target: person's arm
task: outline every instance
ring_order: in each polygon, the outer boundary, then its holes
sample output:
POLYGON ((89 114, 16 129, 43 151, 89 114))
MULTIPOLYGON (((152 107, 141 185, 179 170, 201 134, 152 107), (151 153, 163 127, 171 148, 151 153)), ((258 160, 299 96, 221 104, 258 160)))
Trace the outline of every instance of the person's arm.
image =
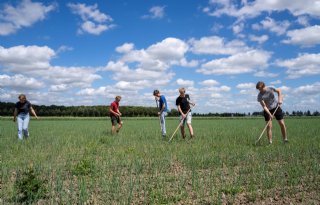
POLYGON ((18 109, 16 108, 14 109, 13 118, 14 123, 16 120, 17 115, 18 113, 18 109))
POLYGON ((115 115, 118 116, 120 115, 118 113, 113 111, 112 106, 110 106, 109 112, 110 112, 115 115))
POLYGON ((120 117, 122 115, 120 111, 119 110, 118 108, 117 111, 117 112, 120 117))
POLYGON ((31 105, 30 109, 31 113, 35 116, 36 119, 38 119, 38 117, 35 111, 31 105))
POLYGON ((275 89, 275 91, 278 95, 278 103, 280 106, 283 102, 283 98, 281 90, 278 88, 279 89, 275 89))
POLYGON ((186 116, 182 111, 180 105, 177 105, 178 110, 182 117, 183 120, 186 116))
POLYGON ((266 105, 264 101, 262 100, 261 99, 260 103, 263 108, 264 111, 268 113, 272 120, 272 115, 266 105))

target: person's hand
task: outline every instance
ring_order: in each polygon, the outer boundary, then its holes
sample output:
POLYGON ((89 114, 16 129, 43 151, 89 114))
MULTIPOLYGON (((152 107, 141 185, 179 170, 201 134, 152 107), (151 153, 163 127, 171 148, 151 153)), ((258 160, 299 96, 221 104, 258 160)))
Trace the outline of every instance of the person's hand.
POLYGON ((274 119, 273 118, 272 114, 270 112, 269 117, 270 115, 270 120, 274 119))
POLYGON ((182 114, 182 119, 185 119, 186 117, 186 115, 184 114, 182 114))
POLYGON ((283 103, 281 99, 278 103, 279 105, 283 105, 281 104, 283 103))
POLYGON ((159 117, 161 114, 161 112, 158 112, 159 117))
POLYGON ((118 115, 119 116, 123 115, 119 112, 118 115))
POLYGON ((37 116, 34 117, 38 120, 40 118, 37 116))

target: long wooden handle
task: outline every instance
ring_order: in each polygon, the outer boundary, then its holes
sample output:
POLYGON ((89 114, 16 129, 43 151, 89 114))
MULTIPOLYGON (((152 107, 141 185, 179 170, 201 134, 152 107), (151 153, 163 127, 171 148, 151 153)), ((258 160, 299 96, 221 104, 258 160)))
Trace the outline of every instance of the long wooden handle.
POLYGON ((264 128, 258 139, 259 140, 256 140, 255 144, 257 144, 260 140, 262 136, 267 128, 269 124, 272 120, 276 112, 280 106, 279 104, 278 104, 273 114, 272 115, 272 119, 270 119, 264 128))

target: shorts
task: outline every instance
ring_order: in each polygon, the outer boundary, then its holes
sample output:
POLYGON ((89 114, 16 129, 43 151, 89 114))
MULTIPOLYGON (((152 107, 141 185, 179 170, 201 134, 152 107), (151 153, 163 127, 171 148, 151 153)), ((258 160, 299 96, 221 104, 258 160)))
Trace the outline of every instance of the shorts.
MULTIPOLYGON (((189 112, 186 117, 183 121, 182 125, 184 126, 186 123, 189 124, 191 124, 192 117, 192 113, 190 112, 189 112)), ((182 116, 180 116, 180 122, 182 120, 182 116)))
POLYGON ((114 126, 115 125, 118 123, 119 124, 121 124, 121 121, 119 116, 110 116, 112 125, 114 126))
MULTIPOLYGON (((276 119, 277 120, 282 120, 284 118, 284 114, 281 108, 282 107, 279 107, 274 115, 274 116, 276 119)), ((270 118, 269 114, 265 111, 264 110, 264 115, 265 121, 269 121, 270 119, 270 118)), ((274 109, 269 110, 271 114, 273 114, 276 108, 272 108, 274 109)))

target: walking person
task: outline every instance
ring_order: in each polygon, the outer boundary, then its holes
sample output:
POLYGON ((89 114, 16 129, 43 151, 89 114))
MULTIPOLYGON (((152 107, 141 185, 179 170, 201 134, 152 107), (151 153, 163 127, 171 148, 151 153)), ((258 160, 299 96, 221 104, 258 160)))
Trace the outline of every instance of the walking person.
POLYGON ((167 114, 168 108, 167 102, 165 96, 160 94, 160 91, 158 90, 154 90, 153 95, 155 96, 156 102, 157 102, 159 102, 159 106, 158 107, 158 103, 157 104, 158 108, 159 107, 159 109, 158 115, 160 119, 161 130, 162 134, 162 138, 165 139, 166 135, 166 131, 165 118, 167 114))
POLYGON ((115 99, 115 101, 111 103, 109 111, 110 111, 110 115, 112 126, 111 133, 114 134, 119 132, 122 126, 121 115, 122 115, 119 110, 119 103, 121 99, 121 96, 116 96, 115 99), (118 128, 116 128, 116 124, 118 124, 118 128))
POLYGON ((185 88, 180 88, 179 91, 180 96, 176 99, 176 103, 180 117, 180 121, 183 120, 183 121, 180 128, 181 130, 181 134, 184 140, 186 136, 184 128, 185 124, 187 124, 189 130, 190 136, 190 138, 193 138, 194 136, 192 125, 191 126, 192 114, 190 104, 194 106, 196 105, 190 101, 190 98, 188 94, 184 93, 186 92, 185 88))
POLYGON ((20 94, 18 98, 19 100, 15 105, 15 107, 13 117, 13 121, 16 122, 17 120, 18 130, 18 139, 23 140, 23 136, 24 138, 28 138, 29 137, 29 133, 28 129, 30 118, 30 112, 34 115, 37 120, 38 118, 38 117, 31 104, 27 99, 25 94, 20 94))
POLYGON ((278 89, 271 87, 266 87, 264 82, 259 81, 256 85, 256 89, 258 89, 259 93, 257 97, 257 101, 260 102, 261 105, 264 111, 264 117, 267 124, 268 122, 267 129, 267 135, 269 142, 269 144, 272 144, 272 121, 273 115, 272 115, 274 112, 274 116, 278 122, 279 126, 280 126, 283 139, 283 142, 288 142, 285 123, 284 120, 284 115, 282 110, 280 106, 283 102, 283 98, 281 90, 278 87, 278 89), (276 92, 278 96, 278 101, 276 98, 274 94, 274 92, 276 92))

